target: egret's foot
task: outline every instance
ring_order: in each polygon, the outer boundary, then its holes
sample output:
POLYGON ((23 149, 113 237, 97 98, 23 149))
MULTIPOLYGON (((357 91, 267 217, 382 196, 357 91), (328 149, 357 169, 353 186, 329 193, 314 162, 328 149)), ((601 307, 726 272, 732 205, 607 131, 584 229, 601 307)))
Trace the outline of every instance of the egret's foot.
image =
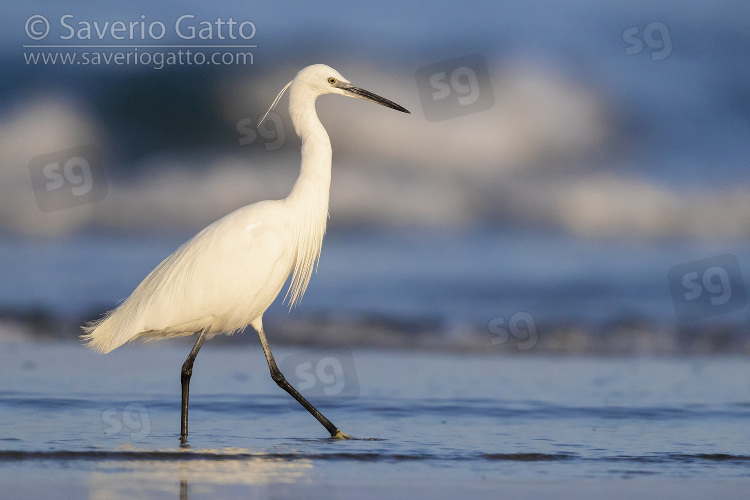
POLYGON ((331 437, 333 439, 338 439, 345 440, 352 439, 352 437, 348 435, 337 429, 335 434, 332 434, 331 437))

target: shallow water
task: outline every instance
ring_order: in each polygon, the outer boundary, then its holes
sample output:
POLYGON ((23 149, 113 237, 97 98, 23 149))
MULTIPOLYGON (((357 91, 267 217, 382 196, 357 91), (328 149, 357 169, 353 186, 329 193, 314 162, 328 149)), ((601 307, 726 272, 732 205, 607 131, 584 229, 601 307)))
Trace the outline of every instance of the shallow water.
POLYGON ((425 497, 486 496, 503 490, 507 495, 574 497, 579 494, 650 497, 658 492, 697 498, 704 496, 743 497, 750 485, 750 360, 739 358, 615 358, 473 355, 355 350, 276 349, 276 356, 290 381, 303 390, 325 415, 356 440, 332 441, 322 427, 271 381, 260 349, 250 345, 206 345, 197 359, 191 389, 189 447, 179 446, 179 370, 190 343, 134 345, 101 357, 72 343, 2 343, 0 349, 0 480, 8 497, 115 498, 126 496, 152 498, 236 496, 263 498, 315 496, 376 498, 388 496, 425 497))

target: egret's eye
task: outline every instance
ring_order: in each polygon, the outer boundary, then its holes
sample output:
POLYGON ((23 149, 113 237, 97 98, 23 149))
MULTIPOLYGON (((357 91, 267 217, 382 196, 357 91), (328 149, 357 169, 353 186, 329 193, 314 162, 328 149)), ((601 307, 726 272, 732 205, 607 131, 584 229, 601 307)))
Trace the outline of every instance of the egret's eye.
POLYGON ((328 79, 327 80, 330 85, 333 85, 337 83, 337 79, 333 77, 328 77, 328 79))

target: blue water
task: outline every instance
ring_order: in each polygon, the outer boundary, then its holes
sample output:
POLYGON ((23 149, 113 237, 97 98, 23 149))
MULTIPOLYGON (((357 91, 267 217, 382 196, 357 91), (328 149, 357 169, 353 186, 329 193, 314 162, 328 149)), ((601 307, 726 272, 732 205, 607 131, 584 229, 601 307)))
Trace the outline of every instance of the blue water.
MULTIPOLYGON (((0 397, 0 470, 6 494, 17 497, 74 479, 79 493, 151 497, 174 496, 186 485, 194 498, 235 491, 247 493, 293 485, 308 485, 312 490, 406 495, 416 485, 427 485, 417 497, 427 498, 432 490, 464 488, 469 496, 478 497, 507 483, 531 494, 591 487, 590 481, 614 482, 621 491, 638 491, 644 479, 656 488, 679 493, 681 482, 703 485, 718 483, 717 494, 735 498, 750 485, 749 360, 735 357, 685 358, 510 357, 499 355, 454 355, 353 349, 320 351, 301 348, 276 348, 282 368, 292 359, 287 378, 295 383, 295 367, 328 359, 346 367, 339 378, 346 388, 328 396, 308 390, 311 401, 339 427, 357 439, 349 441, 330 441, 325 430, 271 381, 259 345, 228 349, 208 342, 197 359, 191 387, 189 447, 179 447, 179 369, 190 343, 129 347, 101 357, 71 343, 0 343, 0 376, 5 382, 0 397), (47 471, 39 484, 25 482, 31 473, 47 471)), ((331 382, 321 376, 315 383, 325 385, 331 382)))
MULTIPOLYGON (((539 323, 603 324, 622 319, 639 319, 656 324, 678 324, 678 320, 666 273, 674 266, 728 252, 737 257, 743 274, 737 278, 742 281, 750 261, 750 249, 744 244, 720 241, 703 243, 666 241, 660 244, 618 241, 583 241, 565 236, 488 230, 444 231, 433 230, 401 231, 344 231, 333 228, 326 237, 318 269, 301 304, 289 313, 282 294, 266 315, 282 320, 327 315, 343 318, 378 316, 414 321, 433 320, 446 329, 463 325, 484 327, 490 319, 526 311, 539 323)), ((38 307, 60 317, 86 318, 112 307, 129 295, 146 274, 190 236, 182 234, 144 237, 82 235, 39 242, 22 238, 2 238, 0 302, 6 309, 29 310, 38 307)), ((749 315, 746 306, 718 317, 720 321, 744 325, 749 315)))

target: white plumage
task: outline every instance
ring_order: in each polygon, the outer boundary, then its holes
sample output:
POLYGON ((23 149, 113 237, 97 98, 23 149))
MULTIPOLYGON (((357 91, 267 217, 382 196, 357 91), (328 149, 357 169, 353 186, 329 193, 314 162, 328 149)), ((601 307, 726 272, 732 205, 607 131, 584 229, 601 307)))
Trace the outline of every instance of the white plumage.
POLYGON ((99 320, 86 324, 82 338, 92 349, 105 353, 138 338, 149 340, 200 334, 196 345, 183 366, 183 440, 187 434, 187 389, 194 359, 204 340, 222 333, 232 333, 251 324, 258 333, 274 380, 302 404, 336 437, 346 437, 285 381, 274 362, 263 331, 262 316, 280 292, 290 273, 292 277, 287 296, 290 306, 296 304, 303 295, 319 256, 326 228, 331 174, 331 147, 329 138, 315 111, 315 100, 320 95, 330 93, 362 98, 408 113, 405 108, 353 85, 327 65, 314 65, 303 69, 281 92, 272 106, 276 104, 286 89, 290 89, 289 110, 295 130, 302 140, 302 158, 300 175, 288 197, 282 200, 262 201, 239 209, 212 223, 159 264, 122 304, 99 320))

